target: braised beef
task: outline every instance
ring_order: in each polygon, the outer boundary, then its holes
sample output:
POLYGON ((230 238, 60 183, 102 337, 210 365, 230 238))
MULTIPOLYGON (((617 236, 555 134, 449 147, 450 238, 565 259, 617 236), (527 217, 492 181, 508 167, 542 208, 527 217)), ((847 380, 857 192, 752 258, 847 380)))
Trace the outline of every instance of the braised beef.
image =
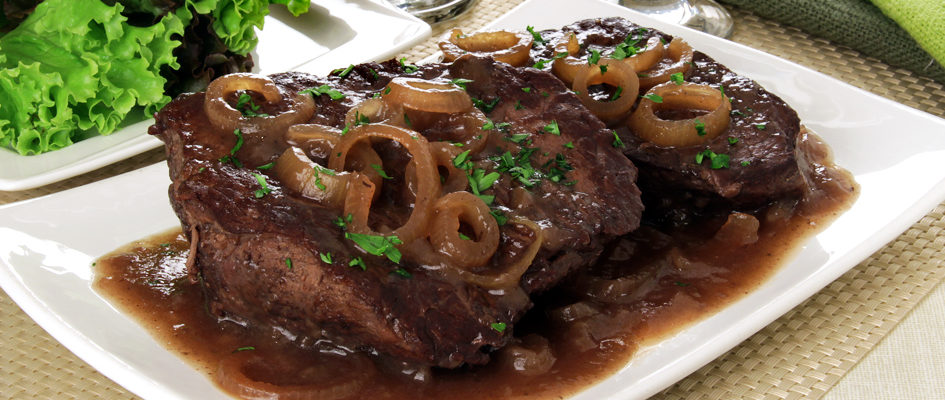
MULTIPOLYGON (((647 210, 647 219, 662 222, 683 222, 693 215, 718 212, 725 213, 732 209, 752 209, 776 199, 797 198, 808 189, 799 167, 796 152, 800 129, 799 119, 795 111, 777 96, 749 78, 739 75, 699 51, 695 51, 692 66, 684 76, 686 81, 706 84, 719 88, 732 100, 731 122, 728 129, 717 137, 703 144, 683 147, 665 147, 646 142, 638 137, 621 122, 613 126, 626 146, 624 152, 640 170, 639 184, 647 210), (713 169, 710 162, 696 163, 697 155, 707 150, 730 157, 728 168, 713 169)), ((590 49, 596 49, 605 54, 629 37, 640 46, 655 35, 668 44, 673 36, 615 17, 578 21, 561 29, 540 32, 545 42, 533 48, 531 57, 536 61, 553 59, 554 45, 566 32, 573 32, 582 46, 581 55, 590 49)), ((550 61, 545 68, 550 69, 550 61)))
MULTIPOLYGON (((237 140, 235 135, 219 133, 211 127, 203 110, 204 93, 181 95, 160 112, 149 132, 165 141, 172 182, 169 191, 171 202, 194 246, 192 274, 203 286, 211 312, 220 317, 280 327, 294 335, 331 338, 335 343, 382 353, 419 364, 447 367, 488 362, 490 351, 509 342, 514 324, 531 305, 527 295, 547 290, 571 272, 596 261, 607 241, 637 228, 642 210, 634 165, 612 146, 613 136, 556 78, 542 71, 515 68, 486 59, 465 58, 449 66, 436 64, 413 69, 395 61, 359 65, 326 78, 300 73, 274 74, 276 85, 289 92, 326 84, 346 95, 341 101, 316 96, 317 111, 311 122, 343 127, 344 114, 352 107, 382 90, 395 75, 470 79, 466 86, 471 96, 493 106, 487 114, 496 124, 505 123, 503 135, 529 134, 527 143, 503 140, 480 156, 482 163, 504 153, 533 149, 531 163, 537 168, 566 162, 560 182, 545 178, 525 192, 529 201, 522 201, 520 184, 505 173, 494 186, 495 208, 531 219, 544 227, 547 240, 516 289, 489 290, 463 282, 404 259, 400 264, 364 253, 333 223, 340 215, 294 193, 254 164, 240 167, 226 160, 237 140), (253 196, 261 187, 256 173, 266 176, 269 192, 262 197, 253 196), (348 266, 354 257, 365 257, 367 269, 348 266), (560 134, 546 133, 543 128, 556 121, 560 134), (327 252, 333 256, 330 265, 319 257, 327 252), (506 329, 495 329, 496 321, 509 324, 506 329)), ((259 161, 274 160, 286 145, 283 139, 259 161)))

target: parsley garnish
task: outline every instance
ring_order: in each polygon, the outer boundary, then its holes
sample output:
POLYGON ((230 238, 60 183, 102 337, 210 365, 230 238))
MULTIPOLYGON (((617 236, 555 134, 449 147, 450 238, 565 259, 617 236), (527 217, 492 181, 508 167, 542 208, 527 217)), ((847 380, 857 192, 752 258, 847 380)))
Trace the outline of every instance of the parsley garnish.
POLYGON ((738 143, 739 140, 737 138, 733 137, 728 137, 727 140, 730 145, 734 145, 738 143))
POLYGON ((274 162, 272 162, 262 165, 256 167, 256 169, 263 170, 267 170, 272 168, 275 164, 274 162))
POLYGON ((670 78, 673 83, 677 85, 681 85, 684 81, 684 77, 682 73, 678 72, 670 75, 670 78))
POLYGON ((475 98, 471 98, 471 100, 475 106, 482 111, 487 114, 491 112, 496 106, 499 103, 500 99, 498 97, 487 103, 485 101, 475 98))
POLYGON ((550 123, 543 127, 543 131, 556 135, 561 135, 560 130, 556 120, 552 120, 550 123))
POLYGON ((499 226, 502 226, 506 224, 508 219, 500 210, 492 210, 488 213, 494 217, 496 221, 499 226))
POLYGON ((484 169, 475 169, 471 173, 467 173, 467 178, 470 185, 471 192, 483 200, 485 204, 490 205, 494 200, 495 195, 487 195, 480 193, 488 189, 499 179, 500 175, 498 172, 491 172, 487 174, 484 169))
POLYGON ((411 73, 415 72, 420 68, 415 65, 406 62, 406 57, 403 57, 399 59, 399 61, 400 65, 405 73, 411 73))
POLYGON ((353 241, 363 250, 370 254, 378 256, 385 256, 391 261, 395 263, 399 263, 403 254, 394 246, 404 243, 396 236, 391 236, 371 235, 345 232, 345 238, 353 241))
POLYGON ((268 186, 265 176, 259 174, 254 172, 253 174, 260 185, 262 189, 255 190, 254 194, 256 198, 261 198, 271 192, 271 190, 268 186))
POLYGON ((324 94, 328 95, 332 100, 339 100, 345 98, 345 95, 341 92, 332 88, 328 85, 321 85, 321 86, 304 89, 299 92, 299 94, 310 94, 314 97, 323 95, 324 94))
POLYGON ((257 113, 261 106, 255 104, 252 100, 252 98, 249 94, 245 93, 241 93, 238 98, 237 103, 235 108, 241 111, 242 115, 248 117, 267 117, 270 115, 263 113, 257 113))
POLYGON ((588 65, 594 65, 598 64, 599 61, 601 56, 599 51, 595 49, 590 49, 591 54, 588 58, 588 65))
POLYGON ((765 130, 766 128, 766 123, 759 123, 761 124, 756 124, 755 127, 760 130, 765 130))
POLYGON ((622 87, 618 86, 615 91, 612 95, 610 99, 610 101, 614 101, 618 99, 622 94, 622 87))
POLYGON ((574 147, 573 142, 568 142, 564 144, 564 148, 565 147, 569 149, 574 149, 574 147))
POLYGON ((343 229, 347 229, 347 224, 351 222, 353 219, 353 215, 349 213, 347 216, 343 217, 339 216, 332 222, 336 225, 343 229))
POLYGON ((328 253, 320 253, 319 255, 321 260, 325 263, 330 265, 333 263, 332 260, 332 256, 330 252, 326 252, 328 253))
POLYGON ((354 267, 352 266, 357 266, 361 268, 361 269, 366 271, 367 267, 362 258, 360 256, 353 259, 351 260, 348 265, 354 267))
POLYGON ((233 353, 235 353, 245 351, 255 350, 255 347, 251 346, 243 346, 245 347, 240 347, 233 351, 233 353))
POLYGON ((454 84, 460 87, 465 90, 467 89, 467 84, 473 82, 473 80, 466 79, 462 78, 455 78, 450 81, 451 84, 454 84))
POLYGON ((700 136, 704 136, 707 134, 706 129, 706 124, 701 121, 697 119, 696 119, 694 123, 694 126, 698 135, 700 136))
POLYGON ((631 34, 626 37, 624 41, 616 46, 613 53, 609 56, 612 58, 617 60, 621 60, 632 56, 637 54, 640 50, 640 49, 634 46, 639 42, 640 39, 634 39, 631 34))
POLYGON ((481 129, 484 130, 491 130, 495 128, 495 124, 490 120, 488 120, 482 127, 481 129))
POLYGON ((497 322, 491 324, 491 328, 496 331, 500 333, 504 332, 504 331, 507 327, 507 323, 497 322))
POLYGON ((354 66, 355 65, 351 64, 349 66, 343 69, 337 69, 332 71, 332 73, 336 73, 337 71, 337 76, 341 77, 339 78, 344 78, 353 70, 354 66))
POLYGON ((467 163, 467 160, 470 154, 471 150, 468 150, 463 152, 456 156, 453 160, 453 165, 458 168, 463 169, 468 169, 472 166, 471 162, 467 163))
POLYGON ((241 132, 239 129, 235 129, 233 133, 237 138, 237 140, 234 146, 230 151, 230 155, 235 155, 235 154, 242 146, 244 142, 244 140, 241 132))
POLYGON ((393 273, 404 278, 410 278, 413 276, 409 272, 402 268, 398 268, 391 272, 393 273))
POLYGON ((642 96, 641 97, 649 100, 655 103, 662 103, 664 99, 660 96, 654 93, 650 93, 642 96))
POLYGON ((625 145, 620 138, 615 130, 612 131, 612 132, 614 139, 613 143, 612 141, 612 146, 616 148, 620 148, 625 147, 625 145))
POLYGON ((529 87, 525 87, 521 88, 522 91, 526 93, 530 93, 531 92, 531 88, 529 87))
POLYGON ((285 263, 288 268, 288 269, 292 269, 293 265, 291 258, 286 258, 285 261, 285 263))
POLYGON ((729 167, 730 156, 726 154, 718 154, 707 148, 706 149, 696 154, 695 158, 696 164, 701 164, 704 159, 707 158, 710 160, 712 169, 720 169, 729 167))
POLYGON ((378 173, 381 178, 386 179, 393 179, 391 176, 387 175, 385 171, 383 170, 382 166, 375 164, 370 164, 371 168, 375 170, 378 173))
POLYGON ((533 42, 541 44, 545 43, 545 41, 542 37, 540 33, 535 31, 533 26, 527 26, 527 31, 531 34, 533 38, 533 42))

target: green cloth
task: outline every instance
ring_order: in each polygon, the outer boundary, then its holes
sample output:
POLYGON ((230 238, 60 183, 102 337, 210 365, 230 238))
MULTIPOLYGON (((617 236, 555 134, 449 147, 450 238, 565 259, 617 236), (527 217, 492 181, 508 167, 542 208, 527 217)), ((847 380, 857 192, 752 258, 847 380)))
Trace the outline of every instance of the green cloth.
MULTIPOLYGON (((719 0, 724 3, 737 6, 763 17, 796 27, 808 33, 854 49, 864 54, 881 60, 890 65, 907 69, 945 84, 945 69, 942 61, 938 61, 927 51, 902 27, 867 0, 719 0)), ((929 19, 929 23, 914 22, 915 25, 923 25, 926 33, 916 33, 923 39, 940 47, 945 46, 945 36, 933 33, 945 31, 945 21, 941 17, 945 0, 878 0, 876 2, 903 3, 910 1, 918 8, 920 3, 925 4, 920 12, 910 13, 929 19), (932 23, 935 13, 934 9, 938 10, 938 23, 932 23)), ((897 10, 904 10, 909 6, 900 6, 897 10)), ((911 21, 922 21, 916 17, 911 21)))
POLYGON ((945 64, 945 1, 941 0, 872 0, 873 4, 880 8, 884 13, 911 34, 914 39, 941 64, 945 64))

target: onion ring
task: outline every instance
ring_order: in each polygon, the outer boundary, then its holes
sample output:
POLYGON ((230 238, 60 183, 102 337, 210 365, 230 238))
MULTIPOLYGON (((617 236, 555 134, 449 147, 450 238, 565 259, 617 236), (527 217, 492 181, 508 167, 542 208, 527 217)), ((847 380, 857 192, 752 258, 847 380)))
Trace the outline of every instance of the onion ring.
POLYGON ((516 216, 512 216, 506 223, 520 225, 532 231, 534 235, 534 241, 525 249, 520 258, 509 265, 501 273, 493 275, 481 274, 472 273, 464 269, 457 269, 458 274, 467 282, 474 284, 484 288, 491 289, 509 288, 517 285, 523 275, 531 265, 535 257, 542 246, 543 242, 543 232, 540 226, 528 219, 516 216))
POLYGON ((614 60, 601 60, 599 64, 601 68, 589 68, 577 74, 574 80, 573 89, 584 105, 596 116, 608 123, 613 123, 627 115, 636 101, 639 90, 639 81, 635 72, 628 64, 614 60), (621 89, 620 95, 616 99, 600 101, 592 97, 588 89, 590 85, 605 84, 621 89), (606 67, 606 72, 601 71, 606 67))
POLYGON ((653 68, 662 58, 665 50, 658 35, 649 39, 644 50, 632 56, 623 59, 622 61, 632 68, 636 72, 641 72, 653 68))
POLYGON ((465 268, 482 266, 492 257, 499 245, 499 228, 487 205, 478 197, 468 192, 461 191, 447 194, 438 199, 434 207, 434 213, 431 223, 431 229, 430 240, 436 250, 447 256, 451 265, 461 268, 465 268), (474 236, 466 238, 460 235, 460 227, 463 222, 472 227, 474 236))
POLYGON ((327 159, 332 149, 338 142, 341 136, 341 130, 330 126, 315 124, 297 124, 289 127, 285 135, 286 140, 290 145, 302 148, 308 155, 323 159, 327 159))
POLYGON ((417 78, 405 77, 396 77, 389 83, 390 92, 382 97, 386 102, 399 104, 406 109, 434 113, 458 113, 468 111, 474 107, 469 95, 459 86, 449 83, 440 83, 417 78))
POLYGON ((640 86, 644 89, 648 89, 658 84, 667 82, 671 79, 671 75, 675 73, 685 73, 690 69, 693 58, 693 49, 686 41, 676 36, 666 47, 666 52, 670 60, 675 62, 668 64, 658 63, 655 68, 640 73, 640 86))
POLYGON ((207 89, 204 105, 204 109, 211 123, 223 132, 230 133, 236 129, 240 129, 243 134, 264 134, 274 130, 281 135, 290 125, 300 123, 311 118, 315 111, 314 100, 309 96, 296 94, 291 96, 285 96, 273 82, 268 77, 247 73, 234 73, 216 79, 210 83, 207 89), (225 99, 234 93, 241 90, 255 92, 261 94, 269 104, 275 104, 282 103, 284 99, 289 109, 277 115, 248 117, 244 116, 242 112, 232 107, 225 99))
POLYGON ((320 166, 310 160, 305 154, 303 150, 297 147, 290 147, 277 159, 273 168, 273 174, 287 187, 294 190, 303 196, 314 200, 330 208, 341 210, 344 206, 345 194, 352 175, 347 173, 337 172, 320 166))
POLYGON ((590 68, 587 62, 575 56, 580 50, 580 46, 574 33, 570 33, 565 40, 560 40, 554 45, 556 57, 552 64, 552 73, 568 85, 572 85, 576 76, 582 72, 590 68), (568 54, 562 58, 556 55, 564 53, 568 54))
MULTIPOLYGON (((406 244, 422 235, 427 229, 434 202, 440 191, 439 179, 427 139, 413 131, 385 124, 369 124, 355 127, 342 137, 329 158, 329 168, 339 171, 345 169, 348 154, 359 142, 373 138, 382 138, 396 141, 408 151, 412 158, 411 162, 416 163, 416 197, 413 209, 404 225, 383 234, 396 236, 406 244)), ((355 233, 376 234, 368 225, 371 201, 376 190, 375 185, 368 180, 369 185, 364 183, 365 178, 351 183, 346 197, 344 209, 345 214, 352 214, 352 221, 347 228, 355 233), (364 197, 369 191, 371 197, 364 197)))
POLYGON ((320 400, 336 400, 347 399, 358 393, 365 383, 369 382, 376 372, 375 367, 364 355, 350 354, 343 356, 323 356, 300 371, 299 367, 287 362, 283 362, 257 350, 248 350, 234 353, 222 359, 214 377, 224 390, 245 399, 320 400), (308 383, 284 383, 265 375, 290 373, 303 376, 308 383), (264 373, 275 368, 275 372, 264 373), (343 368, 337 368, 339 361, 343 368))
POLYGON ((443 55, 444 62, 451 62, 466 54, 470 53, 481 56, 489 56, 496 60, 515 66, 524 66, 528 61, 533 40, 532 36, 526 32, 517 32, 501 31, 481 32, 465 35, 461 29, 453 29, 438 43, 443 55))
POLYGON ((660 146, 688 146, 702 144, 716 137, 728 128, 730 120, 731 105, 728 98, 719 90, 707 85, 684 82, 680 85, 665 83, 651 89, 647 92, 662 97, 662 103, 656 103, 645 97, 640 101, 639 105, 628 120, 628 128, 641 139, 660 146), (695 118, 676 120, 664 120, 655 115, 655 110, 661 108, 689 110, 695 109, 709 111, 708 113, 695 118), (704 127, 704 131, 699 129, 700 123, 704 127))

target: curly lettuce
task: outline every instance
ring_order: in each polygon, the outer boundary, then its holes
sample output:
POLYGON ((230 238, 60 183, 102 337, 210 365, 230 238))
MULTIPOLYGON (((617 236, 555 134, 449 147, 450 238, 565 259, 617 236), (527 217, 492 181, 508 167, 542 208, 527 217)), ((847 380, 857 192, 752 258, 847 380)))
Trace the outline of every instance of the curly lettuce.
MULTIPOLYGON (((0 146, 11 148, 24 155, 38 154, 65 147, 93 132, 105 135, 113 133, 125 120, 147 118, 170 101, 169 90, 175 85, 166 78, 182 67, 173 51, 182 47, 182 38, 195 36, 185 34, 197 17, 206 18, 227 52, 245 55, 256 46, 255 28, 261 28, 270 3, 284 4, 296 15, 308 10, 308 2, 293 0, 45 0, 12 30, 0 37, 0 146), (147 26, 141 26, 140 13, 149 14, 147 26), (129 21, 128 15, 135 15, 136 21, 129 21)), ((207 68, 223 70, 219 56, 211 58, 216 65, 207 68)), ((185 74, 194 75, 199 67, 189 65, 185 74)), ((247 65, 242 61, 229 63, 235 68, 247 65)), ((216 54, 223 54, 224 49, 210 48, 216 54)))

